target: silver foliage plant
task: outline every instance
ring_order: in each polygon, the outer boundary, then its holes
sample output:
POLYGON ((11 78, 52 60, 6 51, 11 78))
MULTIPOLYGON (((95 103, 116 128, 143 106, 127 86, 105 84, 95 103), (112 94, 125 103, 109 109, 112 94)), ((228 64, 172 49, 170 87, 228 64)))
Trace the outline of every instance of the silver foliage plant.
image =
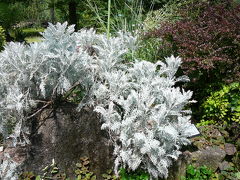
POLYGON ((25 123, 31 110, 40 102, 47 102, 69 91, 74 85, 79 84, 84 88, 86 94, 78 108, 88 105, 93 106, 95 111, 99 113, 103 122, 102 129, 107 129, 114 144, 115 166, 116 172, 120 166, 134 170, 141 168, 147 170, 153 178, 168 176, 168 166, 181 155, 180 148, 189 143, 187 129, 191 126, 190 119, 190 111, 184 108, 190 101, 192 92, 175 87, 176 82, 189 80, 186 76, 176 78, 175 74, 181 63, 181 58, 170 57, 156 63, 135 60, 127 62, 126 57, 132 56, 136 47, 137 38, 127 33, 120 32, 114 37, 109 38, 104 34, 97 34, 93 29, 74 32, 74 26, 67 26, 67 22, 63 24, 58 23, 54 25, 50 24, 43 34, 43 41, 28 45, 12 42, 5 46, 5 50, 0 53, 0 115, 1 133, 6 134, 4 126, 9 122, 16 124, 13 137, 27 134, 25 123))

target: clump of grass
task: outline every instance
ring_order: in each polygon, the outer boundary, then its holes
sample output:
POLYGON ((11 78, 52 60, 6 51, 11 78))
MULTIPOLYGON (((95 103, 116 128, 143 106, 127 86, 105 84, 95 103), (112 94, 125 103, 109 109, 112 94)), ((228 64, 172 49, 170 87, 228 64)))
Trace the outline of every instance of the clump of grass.
POLYGON ((119 0, 108 0, 108 7, 104 14, 103 10, 98 8, 96 4, 91 0, 87 0, 88 5, 91 10, 95 13, 97 21, 98 21, 101 27, 98 29, 105 31, 108 35, 109 37, 110 33, 112 33, 119 32, 117 31, 122 30, 130 32, 133 32, 140 29, 143 21, 143 10, 144 12, 143 4, 143 0, 137 0, 129 2, 127 1, 123 2, 119 0))

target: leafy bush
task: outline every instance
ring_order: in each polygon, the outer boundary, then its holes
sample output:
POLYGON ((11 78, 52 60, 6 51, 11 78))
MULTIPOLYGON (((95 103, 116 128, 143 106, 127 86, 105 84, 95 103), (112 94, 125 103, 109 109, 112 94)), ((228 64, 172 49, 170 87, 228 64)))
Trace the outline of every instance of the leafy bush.
POLYGON ((0 49, 1 51, 4 45, 6 40, 4 30, 0 25, 0 49))
POLYGON ((181 93, 180 88, 173 87, 175 83, 183 78, 176 80, 174 76, 181 61, 177 58, 172 57, 166 59, 166 64, 159 62, 155 64, 143 61, 134 63, 133 67, 129 67, 128 72, 124 77, 122 70, 110 76, 105 76, 109 79, 97 89, 95 96, 102 97, 98 95, 106 92, 105 99, 110 96, 110 99, 101 104, 96 107, 96 111, 102 114, 104 122, 101 128, 110 130, 112 138, 115 143, 115 149, 114 153, 117 157, 115 161, 115 168, 122 164, 133 171, 142 166, 154 177, 167 177, 168 168, 171 164, 173 159, 176 159, 181 153, 179 148, 183 145, 190 143, 186 138, 189 134, 184 133, 190 126, 189 121, 190 117, 182 114, 184 112, 183 108, 191 97, 192 93, 183 91, 181 93))
POLYGON ((156 63, 135 60, 131 63, 126 63, 125 57, 136 49, 136 38, 127 33, 120 32, 114 37, 108 37, 104 34, 97 34, 93 29, 74 32, 74 26, 67 27, 67 23, 54 25, 50 24, 43 34, 43 41, 28 45, 10 42, 0 54, 0 120, 3 134, 6 121, 15 122, 16 126, 12 137, 18 144, 27 141, 28 134, 27 122, 44 108, 54 106, 66 100, 70 93, 79 88, 84 90, 84 96, 79 105, 78 110, 87 105, 93 106, 95 111, 99 113, 103 121, 102 129, 107 129, 114 143, 115 167, 116 172, 121 166, 134 171, 138 168, 144 169, 153 177, 167 177, 169 167, 174 159, 178 158, 181 153, 180 148, 191 142, 187 139, 192 134, 188 131, 191 126, 189 112, 184 106, 190 103, 192 92, 183 90, 175 86, 176 82, 189 81, 186 76, 176 78, 175 75, 181 63, 181 59, 173 57, 166 58, 164 63, 160 61, 156 63), (33 110, 38 107, 34 113, 33 110))
POLYGON ((143 171, 127 172, 126 169, 122 169, 124 168, 120 169, 120 174, 119 172, 120 178, 122 180, 149 180, 150 178, 149 174, 143 171))
POLYGON ((42 28, 16 28, 11 30, 11 35, 14 41, 21 42, 26 41, 28 43, 34 42, 41 41, 41 33, 45 30, 42 28))
MULTIPOLYGON (((143 28, 145 32, 147 32, 158 29, 163 24, 167 22, 169 22, 173 23, 184 18, 182 16, 181 10, 188 5, 196 2, 196 0, 170 0, 161 8, 157 10, 148 12, 148 13, 143 23, 144 28, 143 28)), ((197 0, 197 1, 201 1, 202 0, 197 0)), ((191 11, 187 12, 190 13, 191 13, 191 11)))
POLYGON ((27 33, 23 32, 22 29, 19 29, 18 28, 10 30, 13 32, 11 33, 12 35, 13 40, 17 42, 23 42, 27 36, 27 33))
POLYGON ((189 165, 187 168, 186 173, 186 177, 181 179, 186 180, 210 180, 210 178, 211 178, 213 174, 212 170, 211 170, 205 166, 201 166, 197 168, 192 165, 189 165))
POLYGON ((203 120, 200 124, 205 125, 203 124, 217 123, 221 123, 219 124, 226 123, 228 124, 234 121, 235 122, 240 123, 240 83, 231 83, 233 84, 223 86, 221 90, 214 92, 212 92, 210 97, 208 97, 202 105, 202 107, 201 105, 203 117, 202 115, 203 120))
POLYGON ((174 23, 170 22, 163 23, 156 31, 149 33, 151 36, 163 38, 163 43, 161 48, 168 49, 171 54, 180 55, 183 59, 182 69, 191 77, 202 83, 197 87, 201 87, 210 82, 222 81, 222 79, 228 81, 239 80, 240 78, 239 50, 240 46, 240 26, 237 25, 240 23, 239 15, 240 9, 240 4, 235 4, 230 1, 222 1, 219 3, 213 3, 209 1, 202 2, 196 1, 199 3, 193 3, 185 7, 181 14, 183 18, 174 23), (185 12, 196 12, 190 14, 185 12))
POLYGON ((12 2, 7 2, 1 1, 0 4, 0 18, 1 26, 4 27, 5 30, 9 30, 14 24, 20 21, 23 17, 23 13, 24 7, 23 2, 16 2, 10 1, 12 2))

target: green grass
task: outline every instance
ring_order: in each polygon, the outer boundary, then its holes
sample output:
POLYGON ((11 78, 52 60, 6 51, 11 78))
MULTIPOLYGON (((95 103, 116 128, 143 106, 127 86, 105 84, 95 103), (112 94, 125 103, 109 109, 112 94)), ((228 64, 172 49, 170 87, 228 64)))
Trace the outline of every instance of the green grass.
POLYGON ((22 31, 27 37, 31 37, 40 36, 40 32, 42 32, 46 29, 39 27, 41 28, 26 28, 22 29, 22 31))
POLYGON ((22 30, 24 33, 35 33, 42 32, 46 29, 42 28, 26 28, 22 30))
POLYGON ((42 41, 42 38, 39 33, 44 31, 46 29, 39 27, 41 28, 26 28, 22 29, 22 32, 25 33, 26 37, 27 36, 25 39, 26 42, 29 43, 38 42, 42 41))
MULTIPOLYGON (((128 1, 120 3, 119 0, 108 0, 108 8, 103 10, 97 7, 93 0, 87 0, 88 5, 91 10, 95 13, 96 18, 98 22, 101 27, 99 28, 107 33, 108 37, 112 34, 118 32, 121 30, 132 32, 135 32, 135 30, 139 30, 140 28, 139 24, 141 24, 143 19, 143 0, 136 0, 132 2, 128 2, 128 1), (118 8, 120 4, 121 8, 118 8)), ((149 0, 152 1, 154 0, 149 0)))
POLYGON ((26 37, 25 40, 27 43, 40 42, 42 41, 42 37, 38 36, 35 36, 31 37, 26 37))
POLYGON ((40 32, 42 32, 46 29, 42 28, 25 28, 21 29, 21 28, 19 29, 11 29, 9 32, 11 37, 14 38, 15 41, 19 41, 19 39, 23 40, 23 39, 28 43, 34 42, 38 42, 41 41, 41 37, 40 32))

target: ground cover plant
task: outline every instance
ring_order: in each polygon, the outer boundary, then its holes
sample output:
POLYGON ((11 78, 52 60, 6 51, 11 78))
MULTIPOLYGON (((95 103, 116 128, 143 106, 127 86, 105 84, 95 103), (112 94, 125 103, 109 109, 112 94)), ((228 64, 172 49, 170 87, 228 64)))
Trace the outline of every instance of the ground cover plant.
MULTIPOLYGON (((33 179, 37 180, 46 179, 53 179, 70 180, 71 178, 66 175, 66 173, 60 171, 62 170, 58 168, 58 167, 53 158, 52 163, 53 164, 48 165, 42 170, 42 174, 40 175, 36 175, 32 172, 24 172, 19 176, 19 180, 29 180, 33 179)), ((74 174, 75 180, 95 180, 98 178, 97 177, 94 173, 90 171, 90 167, 89 167, 91 163, 88 157, 81 157, 79 162, 74 166, 76 166, 74 174)), ((102 174, 103 179, 106 180, 119 180, 119 178, 115 175, 114 175, 112 170, 108 170, 106 173, 102 174)))
MULTIPOLYGON (((35 179, 33 180, 50 179, 55 179, 68 180, 72 179, 70 178, 66 175, 66 173, 61 172, 61 169, 59 169, 53 158, 52 163, 52 164, 46 166, 42 171, 42 175, 36 175, 32 172, 24 172, 19 176, 19 180, 28 180, 35 179)), ((101 175, 104 180, 149 180, 150 178, 149 174, 143 171, 131 172, 127 172, 127 170, 123 168, 119 171, 119 176, 116 176, 112 170, 107 170, 107 172, 101 175)), ((90 171, 90 167, 91 162, 88 157, 82 157, 78 163, 76 163, 76 169, 74 174, 75 178, 75 180, 95 180, 99 178, 94 174, 94 173, 90 171)))
POLYGON ((193 165, 189 165, 187 168, 186 173, 186 177, 181 179, 184 180, 210 180, 212 176, 213 178, 213 173, 210 169, 205 166, 195 167, 193 165))
POLYGON ((14 127, 12 137, 16 144, 28 142, 28 131, 26 123, 44 108, 54 106, 54 103, 64 101, 75 88, 80 87, 84 90, 84 96, 78 107, 80 109, 86 105, 95 107, 95 111, 101 115, 103 122, 102 129, 107 129, 110 133, 111 139, 114 143, 115 171, 122 167, 134 170, 141 168, 149 172, 152 177, 168 177, 168 168, 181 153, 180 148, 190 142, 187 138, 192 135, 187 131, 191 126, 189 113, 192 113, 184 107, 191 102, 192 92, 175 87, 175 83, 181 81, 188 81, 187 76, 174 77, 181 63, 181 59, 173 57, 166 58, 164 62, 160 61, 156 63, 135 60, 131 63, 126 63, 126 57, 134 51, 136 38, 127 33, 119 32, 117 36, 111 37, 104 34, 97 34, 93 29, 74 32, 74 26, 67 27, 67 23, 61 24, 50 25, 43 34, 43 41, 28 45, 10 42, 0 54, 1 98, 1 131, 5 136, 9 135, 6 127, 10 124, 14 127))

